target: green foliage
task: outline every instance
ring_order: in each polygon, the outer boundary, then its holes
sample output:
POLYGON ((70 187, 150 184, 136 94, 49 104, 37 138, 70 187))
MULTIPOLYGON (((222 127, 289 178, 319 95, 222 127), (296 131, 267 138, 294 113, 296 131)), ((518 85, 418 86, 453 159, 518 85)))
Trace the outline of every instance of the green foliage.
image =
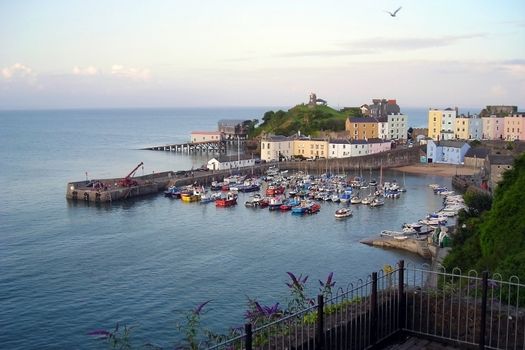
POLYGON ((315 135, 322 131, 341 131, 345 130, 345 121, 350 116, 361 116, 360 108, 349 108, 339 111, 327 106, 308 106, 303 104, 295 106, 286 112, 280 110, 276 112, 272 111, 265 112, 262 119, 264 121, 249 134, 254 137, 264 132, 279 135, 291 136, 299 131, 303 134, 310 135, 315 135))
POLYGON ((469 144, 472 147, 476 147, 481 145, 482 144, 481 141, 477 140, 472 140, 474 141, 470 141, 469 144))
POLYGON ((525 154, 516 160, 512 169, 504 173, 503 180, 497 187, 492 201, 485 195, 473 193, 467 193, 464 199, 470 210, 461 213, 458 220, 458 227, 452 251, 443 262, 448 270, 456 266, 464 269, 488 270, 492 272, 499 272, 505 280, 514 274, 525 280, 525 205, 525 194, 523 190, 525 185, 525 154))

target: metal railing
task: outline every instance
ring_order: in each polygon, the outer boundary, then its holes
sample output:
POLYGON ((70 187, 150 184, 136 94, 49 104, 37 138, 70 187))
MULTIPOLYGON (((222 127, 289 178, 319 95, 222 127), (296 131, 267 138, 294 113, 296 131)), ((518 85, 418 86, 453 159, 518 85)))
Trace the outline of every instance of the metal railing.
POLYGON ((458 345, 477 346, 481 349, 525 349, 525 285, 521 285, 516 276, 505 282, 498 274, 488 278, 488 273, 483 273, 481 277, 473 271, 463 276, 458 268, 449 273, 443 270, 433 271, 426 267, 406 267, 401 260, 394 269, 373 273, 365 279, 338 289, 333 295, 319 295, 315 304, 301 311, 289 314, 282 318, 254 328, 251 324, 246 324, 241 335, 215 345, 208 349, 302 349, 307 350, 368 349, 401 332, 418 336, 436 338, 458 345))

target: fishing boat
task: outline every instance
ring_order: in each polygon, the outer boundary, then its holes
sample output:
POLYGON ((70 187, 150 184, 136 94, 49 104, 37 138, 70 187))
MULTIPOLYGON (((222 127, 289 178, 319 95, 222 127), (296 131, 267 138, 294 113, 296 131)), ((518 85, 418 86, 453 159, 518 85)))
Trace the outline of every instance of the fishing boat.
POLYGON ((234 193, 229 192, 228 193, 215 200, 216 207, 229 207, 237 204, 237 197, 234 193))
POLYGON ((358 196, 360 195, 356 195, 354 196, 350 199, 350 203, 353 204, 358 204, 362 202, 361 198, 358 196))
POLYGON ((181 200, 184 202, 196 202, 200 200, 201 196, 200 194, 184 192, 185 193, 181 193, 181 200))
POLYGON ((269 200, 269 204, 268 206, 269 210, 273 211, 275 210, 279 210, 280 206, 283 205, 283 201, 281 196, 277 196, 275 197, 271 197, 269 200))
POLYGON ((376 198, 378 197, 375 198, 371 201, 369 205, 371 206, 369 207, 375 207, 384 205, 384 200, 380 198, 376 198))
POLYGON ((319 212, 321 206, 317 203, 312 201, 302 201, 300 205, 292 208, 292 214, 300 214, 298 215, 307 214, 311 214, 319 212))
POLYGON ((351 216, 352 216, 352 210, 351 210, 347 208, 341 208, 337 210, 336 209, 334 216, 337 218, 345 218, 351 216))
POLYGON ((176 198, 180 198, 181 196, 181 189, 175 186, 170 186, 165 192, 164 190, 164 195, 167 197, 176 198))

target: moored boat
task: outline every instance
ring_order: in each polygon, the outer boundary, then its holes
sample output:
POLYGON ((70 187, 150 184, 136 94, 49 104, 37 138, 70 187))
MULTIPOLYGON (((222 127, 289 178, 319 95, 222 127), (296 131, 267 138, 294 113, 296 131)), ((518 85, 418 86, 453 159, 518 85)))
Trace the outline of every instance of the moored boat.
POLYGON ((215 203, 217 207, 227 207, 232 206, 237 204, 237 196, 234 194, 230 192, 227 193, 227 194, 215 200, 215 203))
POLYGON ((336 209, 334 216, 337 218, 345 218, 353 215, 352 210, 351 210, 347 208, 341 208, 337 210, 336 209))

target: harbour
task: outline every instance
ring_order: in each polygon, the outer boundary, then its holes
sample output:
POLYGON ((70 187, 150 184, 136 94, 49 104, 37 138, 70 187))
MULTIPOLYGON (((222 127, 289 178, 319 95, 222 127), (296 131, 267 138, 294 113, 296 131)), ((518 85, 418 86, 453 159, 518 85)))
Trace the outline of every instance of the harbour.
MULTIPOLYGON (((268 303, 286 300, 286 271, 308 274, 313 282, 307 287, 313 294, 317 288, 314 282, 333 272, 337 285, 344 285, 388 264, 394 265, 400 258, 413 265, 427 262, 418 255, 399 250, 381 249, 364 245, 359 242, 385 229, 398 229, 405 222, 414 222, 440 207, 442 200, 427 187, 430 182, 450 186, 450 179, 431 175, 406 175, 407 192, 398 199, 385 200, 383 207, 354 206, 352 217, 337 220, 333 215, 340 205, 326 201, 317 214, 300 216, 287 212, 254 209, 243 206, 253 193, 239 193, 237 206, 220 208, 211 203, 185 202, 164 197, 161 191, 148 195, 101 203, 65 200, 65 186, 70 182, 81 182, 87 171, 89 180, 104 179, 121 180, 142 161, 133 178, 138 178, 199 168, 209 157, 204 155, 140 150, 144 145, 183 140, 197 115, 204 126, 215 127, 218 113, 241 116, 255 114, 258 110, 232 109, 224 111, 213 110, 76 111, 28 112, 5 113, 1 116, 5 127, 1 129, 2 155, 7 170, 1 177, 6 203, 1 209, 0 280, 3 291, 0 342, 10 349, 45 348, 55 347, 97 349, 101 344, 86 336, 89 331, 99 328, 111 328, 117 323, 135 325, 133 337, 139 342, 155 340, 164 345, 178 336, 173 326, 182 319, 186 311, 203 301, 213 299, 204 321, 206 327, 222 332, 228 326, 242 323, 247 295, 268 303), (73 125, 106 125, 102 128, 88 128, 77 134, 73 125), (21 181, 25 174, 36 174, 36 181, 21 181), (135 130, 144 130, 139 138, 135 130)), ((316 176, 326 172, 326 161, 313 162, 294 162, 289 166, 316 176)), ((369 169, 364 162, 347 165, 341 162, 338 170, 351 176, 360 175, 359 166, 368 179, 369 169)), ((219 178, 217 173, 194 170, 194 175, 206 187, 219 178)), ((402 182, 402 173, 384 169, 384 180, 402 182)), ((176 177, 178 186, 191 185, 195 180, 190 174, 176 177)), ((372 169, 372 177, 379 179, 378 167, 372 169)), ((379 158, 368 163, 381 165, 379 158)), ((332 172, 337 172, 337 163, 333 163, 332 172)))

